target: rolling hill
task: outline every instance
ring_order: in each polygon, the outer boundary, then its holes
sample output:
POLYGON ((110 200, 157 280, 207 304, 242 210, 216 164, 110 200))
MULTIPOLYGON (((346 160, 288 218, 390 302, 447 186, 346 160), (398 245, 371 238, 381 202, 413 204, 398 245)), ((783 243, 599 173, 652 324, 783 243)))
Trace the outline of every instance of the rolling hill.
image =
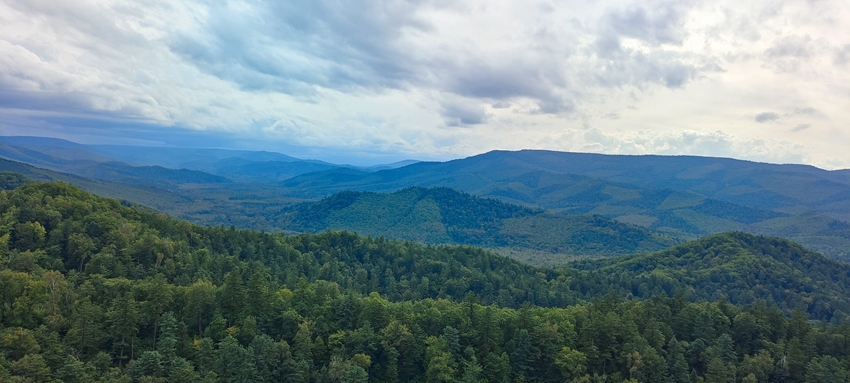
POLYGON ((660 294, 672 295, 679 291, 685 291, 689 298, 710 300, 725 299, 734 304, 752 304, 760 300, 777 305, 784 310, 800 309, 815 317, 828 319, 837 314, 839 322, 850 317, 850 284, 850 265, 832 260, 790 241, 774 237, 756 236, 739 232, 732 232, 714 235, 679 245, 670 249, 650 254, 630 255, 614 258, 579 261, 569 264, 570 269, 577 269, 581 272, 564 269, 574 277, 571 288, 585 295, 601 295, 619 289, 624 293, 642 298, 660 294))
MULTIPOLYGON (((299 279, 336 281, 341 286, 359 286, 364 294, 374 290, 398 299, 418 299, 424 297, 450 297, 461 300, 469 291, 475 291, 483 301, 518 306, 525 300, 546 307, 613 293, 625 297, 648 298, 655 295, 673 296, 679 292, 692 301, 723 299, 734 304, 749 304, 764 299, 787 311, 800 308, 815 318, 832 319, 833 315, 850 314, 850 265, 832 260, 785 239, 733 232, 714 235, 658 252, 576 261, 555 269, 534 267, 468 246, 434 246, 364 237, 340 231, 289 236, 244 230, 196 226, 153 211, 124 206, 120 201, 98 197, 61 182, 35 182, 0 192, 0 212, 4 212, 0 236, 0 253, 46 251, 35 261, 39 267, 61 268, 89 270, 109 276, 133 278, 164 273, 164 277, 192 281, 192 273, 186 267, 214 266, 209 258, 194 258, 199 250, 240 261, 266 263, 272 276, 297 284, 299 279), (65 246, 73 232, 96 239, 85 258, 74 254, 76 245, 65 246), (417 280, 426 276, 434 283, 411 291, 395 290, 390 280, 417 280), (497 290, 504 289, 512 298, 505 300, 497 290), (353 279, 360 267, 368 272, 353 279)), ((220 282, 230 266, 207 276, 220 282)), ((439 194, 442 190, 411 189, 407 192, 439 194)), ((520 215, 522 208, 503 205, 504 211, 520 215)), ((449 197, 465 198, 451 192, 449 197)), ((22 267, 36 267, 25 262, 22 267)))
POLYGON ((772 210, 792 214, 810 210, 832 215, 838 218, 850 218, 850 181, 841 171, 828 171, 804 165, 777 165, 722 158, 686 156, 630 156, 525 150, 516 152, 495 151, 463 159, 439 163, 425 162, 375 173, 356 172, 341 169, 297 177, 284 183, 288 187, 321 194, 341 188, 370 191, 387 191, 413 185, 426 186, 446 186, 483 196, 503 197, 554 209, 570 209, 581 205, 574 202, 577 197, 596 196, 596 202, 639 199, 634 193, 641 190, 671 190, 687 192, 761 210, 772 210))
MULTIPOLYGON (((221 224, 274 231, 288 229, 282 218, 293 202, 323 198, 343 190, 382 192, 387 193, 413 186, 454 188, 481 197, 495 198, 510 203, 575 215, 594 214, 643 227, 673 237, 687 239, 732 230, 787 237, 836 259, 848 260, 849 238, 841 223, 848 208, 849 179, 846 171, 827 171, 808 166, 763 164, 729 159, 686 156, 616 156, 542 151, 494 152, 442 163, 420 162, 393 169, 369 171, 308 160, 299 160, 279 153, 197 149, 85 146, 61 140, 26 137, 1 137, 0 155, 62 172, 113 182, 153 187, 186 198, 173 205, 161 204, 154 206, 177 216, 205 224, 221 224), (107 156, 114 156, 141 163, 182 164, 196 170, 174 170, 159 166, 128 165, 107 156)), ((145 204, 155 198, 129 199, 145 204)))
POLYGON ((148 186, 153 186, 163 189, 174 190, 182 184, 222 184, 232 182, 228 179, 220 176, 193 170, 183 169, 171 169, 160 166, 133 166, 94 154, 84 149, 47 146, 33 146, 23 147, 0 142, 0 157, 33 165, 52 170, 105 181, 148 186))
POLYGON ((203 227, 92 195, 64 183, 26 183, 12 176, 0 178, 20 185, 0 194, 0 380, 14 382, 45 381, 166 381, 347 382, 430 381, 551 381, 730 381, 759 382, 778 377, 787 382, 844 381, 847 375, 842 363, 850 354, 846 341, 850 294, 850 265, 832 261, 783 239, 730 232, 682 244, 667 251, 577 262, 557 269, 534 267, 468 246, 430 246, 336 231, 291 236, 221 227, 203 227))
POLYGON ((281 196, 279 188, 237 183, 211 184, 207 185, 185 184, 171 190, 152 186, 138 185, 106 181, 58 172, 0 158, 0 171, 20 174, 37 181, 62 181, 101 196, 119 199, 163 211, 172 216, 205 225, 223 225, 271 231, 278 231, 274 217, 284 214, 290 206, 304 201, 281 196))
POLYGON ((573 214, 597 214, 676 236, 695 238, 699 236, 733 230, 792 238, 833 258, 848 260, 848 235, 838 228, 850 206, 850 185, 846 184, 846 172, 821 170, 810 166, 764 164, 728 159, 681 156, 617 156, 539 151, 496 152, 445 162, 421 162, 401 168, 370 173, 349 169, 334 169, 294 177, 281 183, 295 196, 313 198, 342 190, 387 192, 415 185, 429 187, 450 187, 479 196, 499 199, 508 202, 573 214), (792 222, 804 220, 824 229, 816 233, 792 222))
POLYGON ((480 198, 448 188, 429 188, 412 187, 389 194, 361 192, 342 192, 316 202, 297 205, 278 222, 288 230, 300 232, 317 232, 327 230, 348 230, 364 235, 416 241, 433 244, 463 244, 488 248, 532 264, 559 264, 576 257, 604 256, 661 250, 677 242, 673 239, 640 227, 593 215, 567 215, 508 204, 497 200, 480 198))

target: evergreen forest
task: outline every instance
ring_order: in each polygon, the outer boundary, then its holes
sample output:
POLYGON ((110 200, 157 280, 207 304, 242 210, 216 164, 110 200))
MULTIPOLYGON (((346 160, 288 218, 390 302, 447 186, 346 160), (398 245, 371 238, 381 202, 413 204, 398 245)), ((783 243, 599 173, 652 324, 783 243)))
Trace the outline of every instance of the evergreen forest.
POLYGON ((850 375, 850 265, 831 260, 787 240, 735 232, 713 235, 659 252, 580 261, 557 268, 534 267, 470 246, 439 246, 361 236, 342 231, 295 235, 195 225, 125 201, 101 198, 61 182, 34 183, 3 174, 0 196, 0 382, 443 382, 847 382, 850 375))

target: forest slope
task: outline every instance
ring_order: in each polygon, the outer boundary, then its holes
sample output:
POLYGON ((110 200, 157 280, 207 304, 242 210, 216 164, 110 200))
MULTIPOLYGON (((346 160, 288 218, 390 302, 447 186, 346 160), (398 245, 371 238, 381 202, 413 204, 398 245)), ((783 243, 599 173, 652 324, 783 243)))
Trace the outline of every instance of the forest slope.
POLYGON ((60 181, 69 183, 90 192, 101 196, 120 199, 159 210, 175 217, 206 225, 234 225, 241 228, 271 231, 280 231, 275 220, 288 211, 290 206, 304 201, 282 196, 279 187, 240 183, 190 184, 184 184, 171 190, 167 190, 153 186, 138 185, 99 180, 40 168, 23 163, 0 158, 0 172, 10 172, 24 175, 38 181, 60 181))
POLYGON ((396 169, 370 173, 347 169, 334 169, 295 177, 281 183, 297 196, 306 197, 322 196, 341 190, 388 192, 411 186, 444 186, 481 196, 573 214, 597 214, 667 233, 695 237, 727 231, 742 231, 794 239, 835 259, 848 260, 846 246, 850 240, 843 230, 833 229, 850 218, 850 185, 842 171, 827 171, 809 166, 764 164, 730 159, 687 156, 621 156, 524 150, 516 152, 496 151, 449 162, 423 162, 396 169), (787 224, 803 219, 823 228, 816 234, 807 233, 804 227, 787 224))
POLYGON ((72 270, 114 278, 138 279, 158 274, 183 285, 201 278, 220 283, 227 273, 244 262, 266 269, 272 279, 293 289, 302 277, 307 281, 325 280, 338 283, 343 289, 365 293, 377 291, 393 300, 436 298, 462 299, 468 292, 474 292, 482 302, 517 307, 525 302, 543 306, 558 306, 609 293, 643 298, 660 293, 670 296, 680 291, 692 300, 723 298, 733 303, 746 304, 761 299, 775 302, 786 311, 799 308, 816 318, 831 319, 833 314, 850 313, 850 265, 833 261, 786 240, 739 233, 721 234, 686 243, 662 252, 578 262, 559 269, 537 268, 468 246, 433 246, 364 237, 343 231, 289 236, 218 227, 206 228, 157 213, 123 206, 119 201, 97 197, 62 183, 33 183, 0 193, 0 209, 7 250, 1 249, 8 264, 27 269, 72 270))
POLYGON ((573 275, 572 288, 586 296, 604 294, 616 288, 634 296, 644 298, 660 294, 672 295, 677 291, 685 291, 694 299, 716 300, 721 298, 737 304, 750 304, 760 300, 765 300, 787 311, 795 308, 808 311, 813 317, 829 319, 835 316, 842 321, 849 316, 850 302, 846 294, 850 293, 850 265, 829 259, 789 241, 773 237, 761 237, 739 232, 716 234, 655 253, 570 263, 570 269, 583 270, 573 275))
POLYGON ((848 268, 784 240, 734 233, 715 236, 658 253, 582 263, 562 271, 532 267, 470 247, 435 246, 367 238, 343 232, 293 236, 199 226, 95 196, 63 183, 25 183, 16 177, 3 177, 15 190, 0 191, 0 380, 12 382, 219 382, 430 382, 434 381, 639 382, 745 381, 842 382, 849 376, 843 362, 850 358, 850 325, 810 324, 803 311, 787 312, 792 305, 808 311, 809 318, 839 321, 848 304, 848 268), (768 299, 743 304, 766 293, 786 299, 780 309, 768 299), (611 274, 610 288, 592 292, 600 274, 611 274), (679 283, 681 293, 670 297, 666 289, 679 283), (623 301, 624 296, 649 299, 623 301), (739 293, 750 288, 753 298, 739 293))
MULTIPOLYGON (((65 172, 97 178, 105 181, 150 186, 182 197, 164 195, 162 200, 176 202, 151 205, 146 202, 157 200, 149 188, 142 198, 132 200, 202 224, 221 224, 272 231, 283 230, 279 222, 289 205, 299 200, 322 198, 342 190, 390 192, 412 186, 446 186, 484 197, 571 214, 596 214, 677 237, 692 238, 732 230, 788 238, 835 259, 850 261, 850 238, 842 227, 850 217, 850 184, 845 171, 827 171, 809 166, 765 164, 731 159, 689 156, 621 156, 529 150, 514 152, 496 151, 458 160, 439 163, 420 163, 375 173, 313 160, 301 160, 278 153, 223 150, 82 145, 62 140, 33 137, 0 137, 0 155, 65 172), (141 165, 158 165, 194 169, 174 170, 156 166, 131 166, 115 160, 141 165), (806 227, 819 227, 816 233, 806 227), (794 224, 805 221, 811 225, 794 224)), ((503 252, 523 257, 548 258, 547 251, 524 250, 503 252)))
MULTIPOLYGON (((684 191, 756 209, 782 211, 793 213, 811 210, 834 215, 841 218, 850 219, 850 182, 844 174, 838 171, 828 171, 810 166, 769 164, 724 158, 688 156, 663 156, 645 155, 639 156, 611 155, 533 150, 516 151, 494 151, 462 159, 445 162, 425 162, 374 174, 360 174, 341 187, 353 189, 374 185, 372 190, 391 189, 414 185, 428 186, 450 183, 455 185, 446 185, 479 195, 512 191, 520 197, 545 207, 558 208, 559 197, 551 180, 552 175, 571 176, 577 182, 588 179, 600 180, 615 185, 629 185, 639 189, 684 191), (512 182, 526 186, 525 190, 512 187, 512 182)), ((305 177, 286 183, 294 188, 303 184, 312 188, 334 186, 320 183, 320 178, 305 177)))
POLYGON ((601 216, 560 214, 508 204, 497 200, 480 198, 448 188, 430 188, 412 187, 389 194, 358 192, 341 192, 317 202, 297 205, 279 223, 284 229, 300 232, 317 232, 327 230, 349 230, 363 235, 411 240, 433 244, 462 244, 494 249, 503 248, 510 249, 513 257, 534 264, 558 264, 575 257, 618 255, 662 250, 677 242, 672 238, 659 235, 641 227, 621 223, 601 216))

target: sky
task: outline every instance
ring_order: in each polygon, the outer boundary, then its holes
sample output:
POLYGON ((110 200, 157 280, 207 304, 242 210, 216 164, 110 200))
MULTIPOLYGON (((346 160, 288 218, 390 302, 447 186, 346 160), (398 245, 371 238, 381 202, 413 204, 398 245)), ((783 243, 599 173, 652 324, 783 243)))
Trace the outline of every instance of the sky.
POLYGON ((63 138, 82 143, 254 149, 356 164, 367 164, 404 159, 445 159, 463 157, 497 149, 544 149, 598 153, 696 155, 728 157, 775 163, 805 163, 828 169, 850 168, 850 8, 844 0, 768 1, 569 1, 435 0, 311 1, 0 0, 0 135, 31 135, 63 138))

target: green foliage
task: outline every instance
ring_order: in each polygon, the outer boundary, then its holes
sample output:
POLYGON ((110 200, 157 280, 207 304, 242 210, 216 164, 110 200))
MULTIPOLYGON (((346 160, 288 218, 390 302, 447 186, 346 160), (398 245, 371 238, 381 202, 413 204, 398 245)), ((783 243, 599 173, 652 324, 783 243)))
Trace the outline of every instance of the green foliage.
POLYGON ((0 190, 11 190, 23 185, 33 182, 30 178, 20 174, 12 172, 0 172, 0 190))
POLYGON ((13 238, 3 250, 10 260, 0 264, 0 377, 3 381, 232 382, 256 381, 327 382, 560 382, 565 381, 642 382, 739 381, 843 381, 848 377, 844 363, 850 356, 850 326, 840 318, 846 303, 849 266, 833 262, 786 241, 737 233, 718 235, 654 254, 584 262, 558 270, 531 267, 472 247, 431 246, 363 237, 343 232, 291 236, 197 226, 93 196, 65 184, 45 183, 0 192, 0 237, 13 238), (44 232, 16 245, 18 230, 40 232, 44 232), (11 262, 23 256, 28 262, 11 262))
POLYGON ((287 230, 302 232, 317 232, 327 230, 349 230, 364 235, 416 241, 434 244, 460 244, 491 248, 534 250, 556 255, 553 260, 537 261, 541 263, 564 263, 565 256, 606 256, 659 250, 672 245, 675 241, 642 228, 595 215, 564 215, 508 204, 494 199, 480 198, 448 188, 431 188, 411 187, 390 194, 342 192, 313 203, 306 203, 294 207, 292 212, 285 215, 281 223, 287 230))
MULTIPOLYGON (((713 300, 724 299, 735 304, 752 304, 762 300, 779 307, 787 313, 796 308, 807 312, 811 318, 841 321, 845 320, 850 309, 850 266, 823 257, 789 241, 776 238, 754 236, 742 233, 726 233, 711 236, 684 244, 659 253, 577 262, 570 265, 583 271, 563 269, 565 273, 573 276, 571 288, 586 295, 599 296, 612 292, 643 298, 661 294, 671 296, 681 291, 691 300, 713 300)), ((748 334, 757 331, 758 324, 740 317, 740 326, 749 326, 748 334)), ((695 324, 694 328, 701 332, 706 327, 695 324)))

